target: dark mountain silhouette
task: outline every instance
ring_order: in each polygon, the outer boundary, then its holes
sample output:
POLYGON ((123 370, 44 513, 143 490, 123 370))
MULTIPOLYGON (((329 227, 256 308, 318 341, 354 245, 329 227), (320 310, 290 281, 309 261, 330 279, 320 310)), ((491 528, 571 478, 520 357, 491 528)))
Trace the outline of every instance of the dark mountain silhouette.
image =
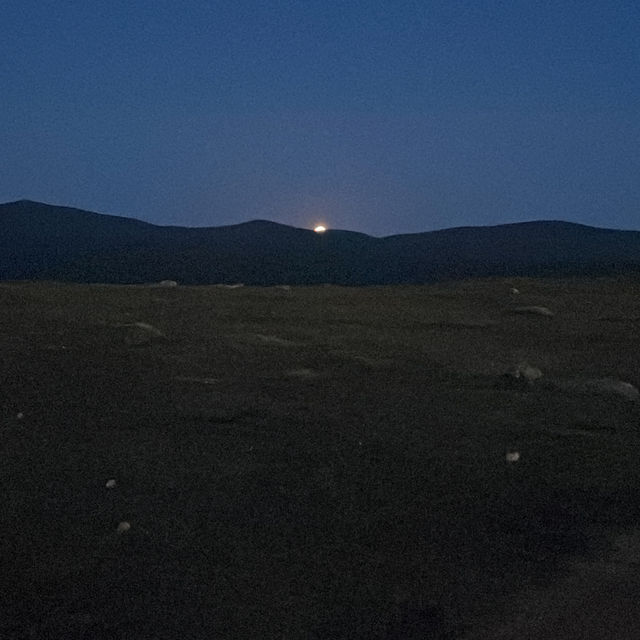
POLYGON ((256 285, 333 283, 347 285, 361 285, 432 282, 445 279, 486 276, 607 275, 640 271, 640 232, 604 229, 560 221, 539 221, 483 227, 466 227, 377 238, 356 232, 329 230, 323 234, 262 220, 220 227, 197 228, 159 226, 132 219, 23 200, 0 205, 0 280, 54 280, 83 282, 142 283, 171 278, 185 284, 201 284, 243 282, 256 285))

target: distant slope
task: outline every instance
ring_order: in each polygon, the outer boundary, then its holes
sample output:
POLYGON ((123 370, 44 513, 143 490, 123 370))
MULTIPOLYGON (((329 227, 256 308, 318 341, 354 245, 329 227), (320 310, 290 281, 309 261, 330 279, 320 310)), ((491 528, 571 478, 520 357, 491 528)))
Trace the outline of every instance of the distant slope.
POLYGON ((479 276, 486 275, 565 275, 582 274, 589 275, 606 274, 638 269, 640 265, 640 232, 611 230, 560 221, 536 221, 483 227, 463 227, 418 234, 392 236, 384 239, 388 259, 396 264, 396 269, 405 281, 425 281, 431 278, 479 276))
POLYGON ((376 238, 355 232, 330 230, 323 234, 262 220, 220 227, 194 228, 155 225, 136 220, 28 201, 0 204, 0 280, 41 279, 87 282, 140 283, 172 278, 186 284, 242 282, 255 285, 332 283, 350 285, 417 283, 453 278, 498 275, 596 275, 640 271, 640 232, 611 230, 558 221, 542 221, 484 227, 468 227, 376 238))
POLYGON ((156 246, 161 243, 163 234, 159 227, 135 220, 28 201, 0 205, 0 277, 6 279, 42 277, 46 271, 94 253, 98 255, 146 246, 156 246))

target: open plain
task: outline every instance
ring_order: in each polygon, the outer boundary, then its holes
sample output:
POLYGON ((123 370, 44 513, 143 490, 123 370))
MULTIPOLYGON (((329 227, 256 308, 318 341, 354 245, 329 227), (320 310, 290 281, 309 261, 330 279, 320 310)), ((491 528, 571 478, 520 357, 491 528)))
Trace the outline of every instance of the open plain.
POLYGON ((0 638, 15 639, 361 639, 640 638, 634 594, 640 593, 640 404, 633 392, 640 384, 640 281, 623 279, 487 279, 416 287, 154 287, 15 282, 0 284, 0 483, 0 638))

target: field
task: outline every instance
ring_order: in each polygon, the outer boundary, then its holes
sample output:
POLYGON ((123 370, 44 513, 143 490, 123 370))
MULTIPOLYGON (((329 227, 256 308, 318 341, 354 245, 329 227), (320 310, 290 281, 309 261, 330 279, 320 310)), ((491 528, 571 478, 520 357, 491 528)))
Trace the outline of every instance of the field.
POLYGON ((0 483, 0 638, 12 639, 375 639, 640 638, 635 594, 640 593, 640 461, 640 403, 585 382, 607 377, 640 386, 640 283, 636 280, 508 280, 491 279, 418 287, 339 288, 159 287, 18 283, 0 284, 0 483), (532 383, 504 375, 524 360, 544 374, 532 383), (554 317, 512 312, 527 304, 548 307, 554 317), (507 462, 506 452, 519 452, 519 461, 507 462))

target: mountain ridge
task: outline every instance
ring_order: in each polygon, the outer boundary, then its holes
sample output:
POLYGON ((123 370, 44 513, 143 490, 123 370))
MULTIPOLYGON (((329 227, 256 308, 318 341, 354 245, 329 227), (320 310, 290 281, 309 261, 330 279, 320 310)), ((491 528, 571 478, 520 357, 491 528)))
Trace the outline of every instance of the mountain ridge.
POLYGON ((490 276, 589 275, 640 272, 640 231, 609 229, 560 220, 540 220, 485 226, 463 226, 424 232, 376 237, 359 232, 330 229, 323 233, 262 219, 215 227, 162 226, 136 219, 25 200, 0 204, 0 280, 53 280, 88 282, 136 283, 173 279, 186 284, 211 284, 237 281, 257 285, 329 283, 351 285, 424 283, 447 279, 490 276))

